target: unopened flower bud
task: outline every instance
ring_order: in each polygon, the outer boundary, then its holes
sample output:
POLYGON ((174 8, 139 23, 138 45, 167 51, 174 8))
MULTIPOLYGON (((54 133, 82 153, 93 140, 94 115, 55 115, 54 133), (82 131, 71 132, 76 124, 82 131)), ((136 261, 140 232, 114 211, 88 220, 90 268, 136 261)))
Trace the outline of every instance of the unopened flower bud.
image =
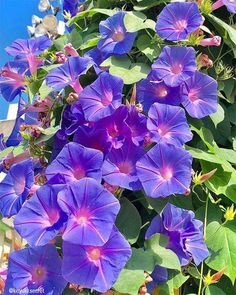
POLYGON ((79 97, 77 93, 75 93, 71 92, 68 96, 66 100, 68 104, 72 104, 77 101, 79 97))
POLYGON ((65 45, 64 48, 64 49, 66 52, 68 54, 75 57, 80 55, 78 53, 76 50, 72 45, 73 44, 69 43, 65 45))
POLYGON ((67 60, 67 56, 62 52, 56 52, 55 56, 56 54, 56 61, 61 64, 64 64, 67 60))
POLYGON ((221 37, 219 36, 214 36, 211 38, 202 39, 200 42, 200 45, 205 47, 208 46, 220 46, 221 44, 221 37))
POLYGON ((203 174, 200 172, 198 175, 197 171, 193 176, 193 180, 194 184, 199 185, 210 179, 215 173, 217 170, 218 169, 213 169, 213 170, 207 173, 203 174))
POLYGON ((212 68, 213 66, 213 62, 209 57, 207 54, 201 54, 199 59, 200 67, 212 68))
POLYGON ((234 209, 234 204, 232 204, 231 207, 227 207, 226 211, 225 212, 224 217, 226 221, 230 221, 234 220, 234 218, 236 214, 236 209, 234 209))
POLYGON ((226 269, 227 268, 223 268, 223 269, 213 275, 211 275, 211 271, 209 270, 207 274, 204 278, 203 280, 205 285, 208 286, 212 284, 217 283, 224 273, 226 269))

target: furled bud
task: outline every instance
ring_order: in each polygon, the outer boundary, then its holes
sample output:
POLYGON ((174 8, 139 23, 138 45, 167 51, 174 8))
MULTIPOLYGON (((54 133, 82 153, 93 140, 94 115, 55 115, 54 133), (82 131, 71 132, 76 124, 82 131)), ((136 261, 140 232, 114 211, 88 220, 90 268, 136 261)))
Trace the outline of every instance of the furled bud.
POLYGON ((194 173, 193 177, 193 181, 195 185, 200 185, 211 178, 215 173, 217 170, 218 169, 214 169, 209 172, 204 174, 203 175, 201 171, 198 175, 197 171, 196 173, 194 173))
POLYGON ((77 93, 75 93, 71 92, 68 96, 66 100, 68 104, 72 104, 77 101, 79 97, 77 93))
POLYGON ((200 68, 204 67, 208 68, 212 68, 213 66, 213 62, 209 57, 207 54, 201 54, 199 58, 199 64, 200 68))
POLYGON ((221 44, 221 37, 219 36, 214 36, 210 38, 203 39, 200 41, 200 45, 205 47, 208 46, 220 46, 221 44))
POLYGON ((208 286, 210 285, 218 282, 224 273, 226 269, 227 268, 223 268, 223 269, 219 271, 213 275, 211 275, 211 271, 209 270, 207 274, 204 278, 203 280, 205 285, 208 286))
POLYGON ((68 54, 75 57, 80 55, 78 53, 76 50, 72 45, 73 44, 69 43, 65 45, 64 48, 64 49, 66 52, 68 54))

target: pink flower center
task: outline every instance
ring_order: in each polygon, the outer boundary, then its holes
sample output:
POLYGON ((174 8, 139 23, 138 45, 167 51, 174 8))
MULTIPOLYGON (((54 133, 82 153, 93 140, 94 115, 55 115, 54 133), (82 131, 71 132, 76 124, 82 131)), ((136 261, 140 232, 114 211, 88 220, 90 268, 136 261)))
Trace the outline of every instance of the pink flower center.
POLYGON ((126 162, 123 162, 119 164, 118 167, 120 172, 125 174, 129 174, 132 170, 132 167, 130 163, 126 162))
POLYGON ((38 266, 33 270, 32 277, 33 283, 41 283, 45 280, 47 273, 46 269, 43 267, 39 265, 40 266, 38 266))
POLYGON ((160 175, 161 173, 162 178, 166 180, 166 181, 170 180, 173 176, 173 172, 172 169, 171 169, 167 167, 162 169, 160 175))
POLYGON ((78 180, 84 177, 85 177, 86 174, 84 168, 80 167, 77 167, 74 171, 73 173, 75 178, 78 180))
POLYGON ((14 72, 7 69, 3 69, 1 73, 2 78, 3 77, 10 78, 20 83, 24 84, 24 77, 20 75, 19 74, 14 72))
POLYGON ((101 253, 100 249, 96 248, 92 249, 91 251, 89 251, 88 255, 91 260, 96 261, 99 259, 100 259, 101 255, 101 253))
POLYGON ((90 216, 90 212, 89 214, 88 210, 84 209, 80 209, 78 212, 76 217, 78 224, 83 226, 87 225, 88 221, 89 223, 90 216))
POLYGON ((174 25, 175 29, 178 31, 183 31, 187 26, 187 21, 185 20, 178 20, 174 25))
POLYGON ((112 36, 112 38, 113 40, 118 42, 123 41, 125 36, 124 32, 123 32, 119 30, 117 31, 115 31, 112 36))
POLYGON ((51 226, 53 225, 59 220, 60 216, 58 211, 52 210, 54 211, 51 211, 49 216, 49 220, 48 220, 51 226))
POLYGON ((194 103, 195 102, 199 100, 199 96, 198 98, 199 94, 198 91, 195 89, 191 89, 188 94, 188 97, 190 101, 194 103))
POLYGON ((158 97, 163 98, 167 96, 168 92, 165 86, 161 85, 160 85, 156 88, 155 92, 158 97))
POLYGON ((171 68, 172 73, 175 74, 180 74, 183 70, 183 66, 180 64, 174 64, 171 68))
POLYGON ((102 101, 103 106, 105 106, 105 107, 110 105, 112 101, 113 97, 112 93, 107 91, 106 90, 104 97, 103 96, 101 103, 102 101))
POLYGON ((113 138, 118 136, 119 135, 119 131, 116 125, 115 124, 113 125, 108 127, 107 130, 107 131, 110 137, 111 136, 113 138))
POLYGON ((161 137, 169 137, 169 131, 168 126, 163 125, 159 125, 158 128, 158 132, 161 137))

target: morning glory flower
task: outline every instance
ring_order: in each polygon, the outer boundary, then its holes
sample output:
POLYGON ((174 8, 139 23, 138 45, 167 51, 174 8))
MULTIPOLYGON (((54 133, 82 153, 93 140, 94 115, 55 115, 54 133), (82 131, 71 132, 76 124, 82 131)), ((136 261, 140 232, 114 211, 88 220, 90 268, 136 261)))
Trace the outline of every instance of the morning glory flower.
POLYGON ((166 85, 173 87, 179 86, 183 82, 188 78, 192 76, 196 70, 196 65, 195 50, 191 47, 169 46, 165 46, 162 51, 157 60, 152 66, 152 69, 157 76, 164 81, 166 85))
POLYGON ((71 105, 67 105, 64 110, 63 112, 61 125, 61 129, 63 129, 67 135, 72 135, 79 127, 85 123, 85 120, 83 111, 81 106, 79 102, 76 102, 71 105))
POLYGON ((207 257, 208 257, 209 253, 203 238, 203 223, 199 220, 195 219, 195 214, 191 211, 176 207, 172 204, 168 203, 163 210, 161 214, 156 216, 152 221, 146 233, 145 239, 150 239, 153 234, 160 233, 169 236, 169 241, 167 245, 167 248, 171 249, 178 257, 182 266, 187 265, 192 258, 197 266, 207 257))
POLYGON ((58 174, 48 183, 39 188, 21 209, 17 215, 14 221, 14 225, 17 232, 32 246, 41 246, 46 244, 55 237, 62 227, 67 220, 67 215, 62 211, 57 202, 57 198, 58 192, 64 188, 66 184, 53 184, 58 182, 58 174))
POLYGON ((33 293, 36 294, 44 293, 42 294, 61 295, 67 283, 62 276, 61 269, 61 259, 54 245, 47 245, 40 247, 28 247, 11 253, 9 257, 8 274, 4 294, 10 294, 13 287, 18 291, 27 294, 33 293), (27 289, 29 293, 25 293, 27 289))
POLYGON ((235 0, 218 0, 212 4, 212 11, 213 11, 223 6, 224 5, 225 5, 227 9, 230 13, 235 14, 236 12, 236 4, 235 0))
POLYGON ((90 127, 86 126, 82 126, 78 128, 78 129, 75 133, 73 140, 78 143, 86 147, 87 147, 101 151, 105 155, 110 151, 112 146, 112 142, 110 141, 108 132, 105 128, 101 128, 94 126, 90 128, 90 127))
POLYGON ((122 55, 128 53, 132 47, 137 34, 136 32, 132 33, 128 32, 127 31, 124 24, 124 18, 127 12, 120 11, 112 16, 108 17, 105 21, 101 21, 99 25, 99 30, 101 35, 101 39, 97 44, 98 49, 107 54, 122 55))
POLYGON ((18 213, 27 197, 30 191, 30 190, 34 183, 34 175, 32 159, 30 158, 19 163, 12 166, 7 174, 0 184, 0 208, 1 214, 5 217, 10 217, 18 213))
POLYGON ((67 188, 59 192, 58 197, 58 202, 63 211, 68 215, 68 219, 65 230, 62 236, 63 240, 80 245, 85 245, 102 246, 109 239, 115 220, 117 214, 120 208, 118 200, 100 184, 95 180, 91 178, 84 178, 80 180, 70 183, 67 188))
POLYGON ((178 146, 182 146, 186 142, 192 140, 192 134, 189 128, 185 114, 184 110, 181 107, 162 104, 158 103, 154 103, 151 107, 148 113, 147 127, 150 132, 152 140, 158 143, 160 142, 173 144, 178 146))
POLYGON ((10 62, 6 63, 4 67, 1 69, 0 76, 0 92, 4 99, 9 102, 13 101, 16 96, 21 94, 21 93, 25 88, 26 83, 25 78, 25 76, 28 70, 28 67, 26 63, 21 62, 17 62, 13 61, 15 62, 10 62))
POLYGON ((103 72, 103 71, 107 69, 105 68, 100 67, 100 66, 104 60, 105 61, 110 55, 110 54, 105 53, 100 50, 96 47, 94 47, 94 48, 90 50, 85 53, 85 56, 91 57, 94 63, 93 66, 95 71, 98 75, 103 72))
POLYGON ((79 94, 82 90, 83 89, 79 81, 79 76, 86 73, 88 68, 91 63, 91 59, 89 58, 75 57, 69 57, 67 61, 62 65, 52 70, 46 77, 46 82, 49 87, 56 89, 61 89, 69 85, 79 94))
POLYGON ((142 188, 141 184, 138 178, 136 168, 136 162, 143 156, 145 152, 143 148, 134 145, 132 141, 127 140, 120 149, 115 149, 113 148, 107 156, 102 168, 103 179, 109 184, 132 190, 138 190, 142 188))
POLYGON ((91 84, 85 87, 83 91, 81 92, 79 100, 85 115, 85 119, 90 122, 97 121, 102 118, 109 116, 114 113, 115 109, 119 107, 122 102, 122 97, 123 81, 120 77, 113 76, 105 72, 100 74, 98 78, 91 84))
POLYGON ((155 29, 158 34, 161 38, 166 39, 172 41, 177 41, 182 40, 187 38, 189 34, 193 32, 199 28, 203 21, 203 19, 199 11, 197 3, 191 2, 175 2, 166 5, 158 17, 155 29))
POLYGON ((100 151, 93 149, 87 148, 75 142, 67 143, 59 154, 47 168, 45 174, 47 179, 51 179, 55 175, 59 173, 64 176, 67 182, 78 180, 84 177, 90 177, 96 179, 99 183, 101 180, 101 169, 103 161, 103 155, 100 151))
POLYGON ((105 244, 99 247, 97 246, 76 245, 71 243, 65 242, 63 244, 63 252, 64 256, 62 269, 63 275, 70 282, 84 286, 86 288, 90 288, 103 293, 110 289, 114 284, 125 265, 131 256, 131 249, 128 243, 115 227, 114 227, 108 240, 105 244))
POLYGON ((5 48, 6 52, 10 55, 19 58, 23 58, 23 60, 27 60, 28 61, 31 74, 34 74, 37 70, 37 66, 42 62, 35 56, 38 55, 48 48, 52 45, 52 41, 46 36, 39 36, 41 37, 26 39, 18 39, 14 41, 11 45, 5 48))
POLYGON ((192 157, 190 153, 176 146, 164 143, 160 143, 151 149, 138 161, 136 165, 138 177, 141 182, 145 192, 149 197, 156 198, 161 197, 165 197, 169 196, 173 194, 184 194, 188 189, 191 182, 192 157))
POLYGON ((153 293, 154 289, 160 285, 164 284, 168 279, 168 270, 162 266, 156 265, 153 271, 150 275, 150 276, 152 279, 153 280, 146 285, 148 293, 151 294, 153 293))
POLYGON ((162 81, 158 78, 155 72, 156 71, 151 71, 151 72, 146 79, 144 79, 137 83, 137 98, 139 102, 140 103, 141 103, 144 111, 147 112, 153 103, 157 102, 160 103, 174 105, 179 105, 180 103, 180 87, 172 87, 168 86, 162 81))
POLYGON ((209 115, 217 111, 218 102, 217 101, 217 81, 211 77, 198 71, 196 71, 194 75, 183 83, 182 94, 182 103, 189 115, 195 118, 199 119, 209 115))

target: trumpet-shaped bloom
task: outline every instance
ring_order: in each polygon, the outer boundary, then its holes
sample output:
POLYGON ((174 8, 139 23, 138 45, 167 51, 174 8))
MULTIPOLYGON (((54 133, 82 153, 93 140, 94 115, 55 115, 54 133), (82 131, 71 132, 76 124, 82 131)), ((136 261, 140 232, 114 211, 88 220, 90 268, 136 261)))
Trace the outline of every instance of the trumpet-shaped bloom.
POLYGON ((123 55, 130 51, 132 47, 137 34, 136 32, 134 33, 127 32, 124 23, 124 18, 127 12, 121 11, 108 18, 104 21, 101 21, 99 25, 99 30, 101 35, 101 39, 98 43, 98 49, 107 54, 123 55))
POLYGON ((112 146, 112 142, 109 140, 109 136, 107 130, 104 128, 96 128, 98 127, 94 126, 91 128, 87 126, 81 126, 83 127, 79 127, 74 136, 74 141, 86 147, 87 147, 102 151, 105 156, 110 150, 112 146))
POLYGON ((84 88, 80 95, 80 99, 79 100, 85 115, 85 119, 91 122, 96 121, 102 118, 109 116, 114 113, 115 109, 119 107, 122 102, 122 97, 123 81, 120 77, 113 76, 105 72, 100 74, 98 78, 93 83, 88 86, 84 88))
POLYGON ((95 180, 91 178, 84 178, 80 180, 70 183, 67 188, 59 192, 58 199, 59 204, 63 211, 67 213, 68 219, 65 230, 62 236, 64 240, 74 244, 85 245, 102 246, 108 240, 114 224, 116 216, 120 208, 118 200, 100 184, 95 180))
POLYGON ((6 101, 11 102, 16 96, 21 94, 22 90, 26 89, 25 88, 25 77, 27 70, 28 72, 28 67, 26 63, 16 62, 8 62, 2 69, 0 75, 0 92, 6 101))
POLYGON ((181 40, 186 39, 188 35, 198 29, 202 23, 203 19, 199 11, 197 3, 191 2, 175 2, 167 5, 163 9, 158 17, 157 23, 155 28, 157 33, 161 38, 166 39, 172 41, 177 41, 181 40))
POLYGON ((14 224, 15 228, 22 237, 32 246, 41 246, 46 244, 55 237, 66 221, 68 216, 62 211, 57 202, 57 198, 58 192, 64 188, 66 184, 53 184, 58 182, 57 175, 55 177, 51 179, 51 183, 44 185, 37 190, 34 194, 21 209, 14 220, 14 224))
POLYGON ((65 132, 68 135, 72 135, 79 127, 85 123, 84 112, 83 114, 82 108, 79 102, 76 102, 71 105, 67 105, 64 110, 63 113, 61 127, 65 132))
POLYGON ((183 95, 182 99, 182 103, 185 108, 189 114, 191 116, 195 118, 202 118, 217 111, 217 84, 216 80, 207 75, 200 72, 196 71, 194 75, 183 83, 182 95, 183 95))
POLYGON ((147 78, 137 83, 137 95, 138 101, 142 104, 143 108, 144 111, 147 112, 153 103, 157 102, 160 103, 172 105, 179 105, 180 103, 180 87, 173 87, 167 86, 164 82, 159 80, 160 79, 156 77, 155 71, 151 71, 147 78))
POLYGON ((14 215, 18 213, 22 206, 34 182, 34 175, 33 168, 32 159, 30 158, 12 166, 8 173, 0 184, 0 206, 1 214, 5 217, 9 217, 14 215))
POLYGON ((104 293, 111 288, 117 279, 119 274, 131 256, 131 249, 128 243, 114 226, 108 241, 100 247, 96 246, 87 246, 77 245, 66 242, 63 245, 63 252, 64 256, 62 269, 63 275, 70 282, 81 285, 87 288, 95 289, 96 291, 104 293))
POLYGON ((137 173, 140 180, 145 191, 148 196, 153 198, 164 197, 174 194, 183 194, 188 190, 191 180, 192 157, 191 157, 190 153, 180 148, 173 145, 163 143, 159 143, 145 154, 137 163, 137 173))
POLYGON ((163 142, 173 144, 178 146, 182 146, 186 142, 192 140, 192 134, 187 123, 187 122, 184 110, 180 107, 176 106, 164 105, 165 104, 154 103, 151 107, 148 113, 147 127, 150 132, 152 140, 158 143, 163 142))
POLYGON ((133 105, 131 105, 129 111, 128 115, 125 121, 128 126, 129 126, 130 132, 130 137, 133 143, 138 146, 144 142, 144 138, 148 132, 147 127, 147 117, 144 115, 138 112, 136 107, 133 105))
POLYGON ((85 73, 91 63, 91 59, 89 58, 75 57, 69 57, 67 61, 63 65, 58 67, 54 69, 47 75, 46 80, 47 85, 52 88, 57 89, 61 89, 69 85, 79 94, 82 90, 82 86, 80 84, 79 80, 79 76, 85 73))
POLYGON ((152 69, 158 78, 164 81, 166 85, 173 87, 179 86, 182 83, 188 78, 192 76, 196 70, 195 50, 191 47, 169 46, 165 46, 163 49, 156 62, 152 65, 152 69))
POLYGON ((169 241, 166 247, 170 249, 178 256, 182 266, 186 266, 192 257, 196 265, 199 265, 209 254, 208 250, 205 244, 203 237, 203 223, 199 220, 195 219, 195 214, 191 211, 176 207, 170 203, 165 206, 161 215, 157 215, 152 221, 146 233, 146 239, 150 239, 153 234, 160 233, 169 236, 169 241))
POLYGON ((101 169, 103 161, 103 155, 100 151, 93 149, 87 148, 75 142, 71 142, 64 146, 64 147, 57 157, 53 161, 46 169, 46 175, 47 179, 52 179, 50 178, 59 173, 64 176, 67 182, 78 180, 84 177, 90 177, 95 179, 100 182, 101 180, 101 169))
POLYGON ((102 168, 103 178, 106 182, 112 185, 132 190, 138 190, 142 187, 137 175, 136 166, 136 162, 144 155, 145 151, 140 147, 134 145, 132 141, 127 140, 120 149, 112 149, 111 151, 107 156, 102 168))
POLYGON ((4 294, 11 294, 13 289, 22 294, 42 294, 61 295, 67 283, 62 276, 61 271, 61 259, 57 252, 55 246, 51 245, 47 245, 40 247, 28 247, 24 249, 13 252, 10 254, 9 259, 8 274, 4 294))

